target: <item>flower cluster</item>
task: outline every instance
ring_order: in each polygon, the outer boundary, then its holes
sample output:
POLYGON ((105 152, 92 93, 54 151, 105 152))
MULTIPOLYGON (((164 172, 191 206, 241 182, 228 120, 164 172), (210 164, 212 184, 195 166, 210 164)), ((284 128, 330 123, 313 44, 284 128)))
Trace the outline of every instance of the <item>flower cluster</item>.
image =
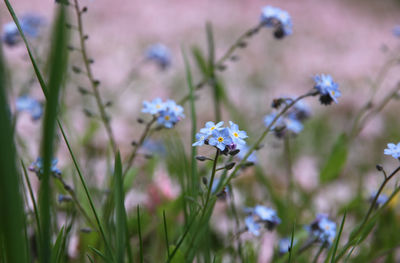
MULTIPOLYGON (((39 35, 39 30, 45 23, 44 17, 34 14, 27 14, 22 17, 19 20, 21 28, 24 34, 29 37, 34 38, 39 35)), ((17 26, 14 22, 9 22, 3 26, 2 40, 5 44, 9 46, 13 46, 17 44, 21 39, 17 26)))
POLYGON ((229 120, 230 127, 222 127, 224 123, 222 121, 216 124, 214 122, 210 121, 206 123, 204 128, 200 129, 200 132, 196 134, 196 142, 191 145, 194 146, 200 146, 206 144, 211 145, 217 147, 220 151, 231 150, 235 150, 238 145, 244 145, 247 143, 243 140, 248 137, 245 131, 240 131, 238 125, 229 120))
MULTIPOLYGON (((278 138, 282 138, 288 131, 293 134, 299 134, 303 129, 303 122, 312 114, 307 104, 303 102, 299 101, 291 107, 285 114, 279 117, 276 121, 271 127, 272 130, 274 130, 275 134, 278 138)), ((293 99, 289 97, 285 97, 273 101, 276 104, 272 107, 279 108, 283 104, 292 103, 293 99)), ((275 118, 276 118, 277 114, 276 112, 273 112, 265 117, 264 120, 265 127, 269 127, 275 118)))
POLYGON ((322 75, 318 75, 314 76, 314 79, 315 83, 314 88, 319 92, 320 96, 319 100, 320 100, 321 104, 328 105, 332 103, 333 100, 336 103, 338 103, 337 99, 341 96, 341 92, 339 91, 339 87, 337 83, 334 82, 332 77, 330 75, 320 74, 322 75))
POLYGON ((318 214, 316 218, 307 229, 314 238, 315 238, 324 245, 331 246, 335 238, 336 234, 336 223, 328 219, 328 216, 325 214, 318 214))
POLYGON ((394 158, 399 159, 400 157, 400 143, 397 144, 397 145, 393 143, 389 143, 388 145, 387 143, 388 148, 384 150, 384 154, 386 155, 390 155, 394 158))
POLYGON ((260 230, 261 230, 263 226, 269 230, 273 230, 275 226, 281 223, 281 220, 277 215, 276 211, 270 208, 261 205, 257 205, 253 208, 246 208, 245 211, 248 215, 245 219, 245 223, 248 231, 253 234, 257 236, 261 235, 260 234, 260 230))
POLYGON ((288 12, 283 10, 282 9, 270 6, 266 6, 262 9, 261 18, 261 23, 268 27, 272 27, 275 29, 274 34, 274 36, 278 39, 280 39, 288 35, 292 35, 292 21, 290 16, 288 12))
POLYGON ((43 108, 41 103, 35 99, 24 95, 25 96, 18 97, 16 101, 16 109, 18 112, 25 111, 29 113, 33 121, 39 120, 43 113, 43 108))
POLYGON ((167 68, 171 65, 171 55, 170 51, 167 47, 163 45, 158 43, 150 46, 148 48, 145 56, 147 60, 152 61, 153 61, 163 70, 167 68))
MULTIPOLYGON (((34 162, 30 165, 28 169, 33 172, 34 172, 38 175, 43 174, 44 170, 43 169, 43 162, 42 158, 38 157, 35 162, 34 162)), ((51 171, 53 175, 61 175, 61 170, 56 167, 58 162, 58 160, 57 159, 53 159, 51 165, 51 171)))
POLYGON ((150 102, 144 100, 143 105, 142 112, 151 114, 157 118, 157 123, 167 128, 171 128, 182 119, 186 116, 183 113, 183 107, 177 104, 172 100, 168 100, 163 102, 161 98, 157 98, 150 102))

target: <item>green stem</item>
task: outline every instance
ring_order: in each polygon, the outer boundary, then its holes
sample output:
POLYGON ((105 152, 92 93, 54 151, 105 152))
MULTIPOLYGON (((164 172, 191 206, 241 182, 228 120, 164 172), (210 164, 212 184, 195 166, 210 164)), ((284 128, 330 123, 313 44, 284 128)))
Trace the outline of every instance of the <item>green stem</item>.
POLYGON ((214 160, 212 172, 210 181, 209 186, 207 192, 206 200, 205 203, 201 218, 204 216, 207 209, 208 204, 210 197, 213 184, 216 172, 216 168, 220 151, 217 147, 214 160))
MULTIPOLYGON (((214 67, 217 68, 223 67, 225 62, 227 61, 238 48, 242 46, 242 44, 246 39, 250 38, 260 30, 264 25, 265 24, 261 23, 256 26, 249 29, 241 35, 239 37, 228 49, 219 60, 217 60, 214 67)), ((209 80, 208 78, 203 78, 202 80, 198 82, 195 86, 195 91, 196 91, 202 88, 209 80)), ((190 98, 190 94, 185 95, 181 100, 179 100, 178 104, 182 105, 183 104, 190 98)))
POLYGON ((75 10, 77 17, 77 21, 78 25, 77 28, 79 35, 79 40, 81 48, 80 52, 83 60, 87 75, 91 85, 93 92, 100 114, 100 116, 104 125, 109 138, 110 145, 115 155, 117 150, 117 148, 115 140, 108 116, 107 115, 104 105, 102 101, 98 87, 98 81, 96 81, 93 75, 92 70, 90 66, 90 63, 85 42, 85 36, 83 32, 82 12, 79 6, 78 0, 74 0, 74 4, 75 10))
POLYGON ((127 175, 126 174, 129 170, 133 164, 134 161, 137 155, 137 153, 141 146, 142 146, 150 131, 151 126, 153 125, 156 120, 156 117, 152 117, 154 118, 149 122, 146 125, 145 129, 142 134, 139 140, 134 146, 134 148, 131 154, 128 159, 126 168, 125 169, 123 173, 123 175, 127 175))
POLYGON ((222 185, 224 186, 228 185, 232 179, 233 178, 234 178, 236 174, 244 163, 246 162, 248 158, 253 152, 261 143, 266 136, 272 129, 273 126, 281 116, 287 112, 293 105, 302 99, 303 99, 310 96, 314 96, 318 94, 318 92, 313 90, 293 100, 283 108, 281 112, 275 116, 275 117, 271 122, 266 128, 262 134, 256 142, 248 151, 241 161, 235 167, 235 168, 228 178, 226 182, 222 185))

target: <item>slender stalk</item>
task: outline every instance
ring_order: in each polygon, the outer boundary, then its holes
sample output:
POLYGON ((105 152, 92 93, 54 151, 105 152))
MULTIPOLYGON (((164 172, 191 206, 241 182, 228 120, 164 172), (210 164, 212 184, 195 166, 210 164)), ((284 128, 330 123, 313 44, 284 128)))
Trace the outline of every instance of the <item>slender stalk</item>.
POLYGON ((233 178, 234 178, 236 174, 244 163, 246 162, 248 158, 253 152, 261 143, 266 136, 272 129, 273 126, 281 116, 287 112, 294 104, 303 99, 310 96, 314 96, 318 94, 318 92, 313 90, 311 90, 311 91, 305 94, 300 96, 293 100, 282 109, 280 113, 276 115, 274 119, 271 122, 266 128, 262 134, 256 142, 248 151, 241 161, 235 166, 235 168, 226 181, 223 185, 223 187, 229 184, 232 179, 233 178))
MULTIPOLYGON (((223 54, 219 60, 217 60, 214 67, 218 69, 224 67, 224 64, 232 55, 238 48, 242 47, 245 40, 250 38, 258 32, 264 25, 263 23, 259 23, 258 25, 249 29, 241 35, 239 37, 234 43, 234 44, 229 47, 227 51, 223 54)), ((195 85, 195 91, 196 91, 202 88, 209 80, 207 77, 205 77, 195 85)), ((185 95, 181 100, 179 100, 178 104, 182 105, 183 104, 190 98, 190 94, 185 95)))
MULTIPOLYGON (((353 242, 354 238, 358 236, 361 232, 367 223, 373 211, 376 206, 377 201, 381 193, 386 185, 390 180, 392 178, 400 171, 400 166, 399 166, 386 178, 384 180, 378 190, 370 206, 368 211, 365 216, 362 222, 357 228, 356 232, 354 232, 349 239, 347 243, 335 259, 334 262, 336 262, 341 259, 340 258, 344 256, 344 255, 347 251, 353 244, 353 242)), ((391 199, 390 199, 386 202, 388 203, 391 199)), ((394 191, 397 193, 398 190, 394 191)), ((392 197, 394 196, 393 194, 392 197)))
POLYGON ((134 161, 137 155, 137 153, 140 148, 143 144, 148 135, 149 135, 151 126, 155 123, 156 119, 156 117, 152 117, 154 118, 149 122, 146 125, 145 129, 142 134, 139 140, 134 146, 134 148, 131 154, 128 159, 126 168, 125 169, 123 173, 123 175, 127 175, 126 174, 129 170, 133 164, 134 161))
POLYGON ((110 145, 115 155, 117 150, 117 147, 113 133, 110 123, 110 119, 107 115, 103 101, 102 101, 98 87, 99 86, 98 81, 94 78, 92 70, 90 66, 90 62, 85 42, 85 36, 83 31, 82 12, 80 8, 78 0, 74 0, 74 7, 77 17, 77 23, 78 23, 77 27, 79 35, 79 40, 81 49, 80 50, 88 78, 90 82, 92 89, 100 114, 100 116, 104 125, 109 138, 110 145))
POLYGON ((80 168, 74 155, 63 128, 62 128, 61 124, 59 120, 57 120, 59 128, 69 151, 75 167, 78 173, 79 178, 84 189, 85 193, 87 197, 92 211, 94 215, 99 229, 107 250, 110 255, 112 254, 112 251, 109 243, 108 242, 104 229, 102 225, 98 214, 95 207, 90 193, 84 178, 81 172, 80 168))
POLYGON ((86 212, 80 203, 80 202, 74 190, 71 186, 67 184, 61 176, 57 175, 53 175, 63 186, 66 191, 68 192, 72 199, 74 203, 82 214, 88 223, 91 227, 96 228, 96 224, 94 223, 90 217, 86 212))
POLYGON ((293 178, 292 163, 290 145, 290 141, 289 134, 285 134, 288 136, 285 136, 284 141, 284 156, 286 161, 287 175, 288 185, 287 196, 289 204, 292 205, 293 203, 293 198, 294 183, 293 178))
POLYGON ((205 215, 205 211, 206 212, 210 197, 213 184, 216 172, 216 168, 220 151, 217 147, 214 160, 212 172, 210 181, 209 186, 207 192, 206 200, 205 203, 202 214, 201 219, 205 215))

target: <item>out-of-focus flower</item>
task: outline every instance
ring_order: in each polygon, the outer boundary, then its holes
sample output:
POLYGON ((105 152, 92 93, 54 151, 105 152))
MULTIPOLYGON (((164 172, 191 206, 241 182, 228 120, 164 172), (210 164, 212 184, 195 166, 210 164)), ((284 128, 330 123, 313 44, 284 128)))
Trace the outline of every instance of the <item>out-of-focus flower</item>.
POLYGON ((400 25, 396 25, 392 30, 392 34, 396 37, 400 37, 400 25))
POLYGON ((153 115, 157 114, 163 110, 164 110, 166 106, 163 102, 161 98, 156 98, 151 101, 152 102, 144 101, 143 104, 142 113, 148 113, 153 115))
MULTIPOLYGON (((282 238, 281 240, 280 238, 278 249, 280 254, 284 254, 288 252, 290 252, 289 251, 291 247, 291 239, 289 238, 282 238)), ((297 241, 294 238, 293 243, 293 245, 295 245, 297 241)))
POLYGON ((59 203, 68 202, 72 200, 73 199, 69 196, 64 195, 60 194, 58 196, 58 201, 59 203))
POLYGON ((261 223, 256 222, 253 216, 249 216, 245 218, 245 223, 247 230, 251 233, 256 236, 259 236, 260 234, 260 229, 263 227, 259 224, 261 223))
MULTIPOLYGON (((43 162, 42 158, 38 157, 35 162, 34 162, 30 165, 28 169, 31 171, 32 171, 39 175, 42 174, 43 174, 44 170, 43 169, 43 162)), ((54 158, 52 161, 51 166, 51 172, 55 175, 61 175, 61 170, 60 170, 56 167, 58 162, 58 160, 54 158)))
POLYGON ((311 235, 324 245, 331 246, 335 238, 336 234, 336 223, 328 219, 328 216, 325 214, 318 214, 316 218, 307 228, 311 235))
MULTIPOLYGON (((23 32, 27 37, 36 38, 39 34, 40 28, 45 24, 45 20, 43 17, 36 14, 27 14, 19 18, 20 25, 23 32)), ((3 26, 2 40, 5 44, 9 46, 13 46, 17 44, 21 39, 18 29, 14 22, 9 22, 3 26)))
POLYGON ((171 128, 182 119, 186 116, 183 113, 183 107, 177 104, 172 100, 168 100, 164 103, 161 98, 157 98, 150 102, 144 100, 143 105, 142 112, 151 114, 157 118, 157 123, 167 128, 171 128))
POLYGON ((333 101, 336 103, 338 103, 337 99, 341 96, 341 92, 339 90, 338 84, 333 81, 333 79, 330 75, 320 74, 322 75, 318 75, 314 76, 314 79, 315 83, 314 88, 319 92, 320 96, 319 100, 320 100, 321 104, 328 105, 333 101))
POLYGON ((223 130, 214 129, 209 140, 209 144, 213 146, 215 146, 222 151, 224 151, 226 147, 231 145, 233 142, 232 137, 231 139, 230 133, 228 128, 221 129, 223 130))
POLYGON ((35 99, 25 95, 24 96, 18 97, 16 101, 16 110, 20 112, 23 111, 29 112, 33 121, 39 120, 43 113, 43 108, 41 103, 35 99))
POLYGON ((243 140, 248 137, 246 132, 244 131, 240 131, 238 125, 234 123, 231 121, 229 121, 230 127, 228 128, 232 139, 234 144, 239 145, 244 145, 247 143, 243 140))
POLYGON ((397 145, 393 143, 389 143, 388 145, 387 143, 388 148, 384 150, 384 154, 386 155, 390 155, 394 158, 399 159, 400 157, 400 143, 397 144, 397 145))
POLYGON ((153 61, 163 70, 167 68, 171 65, 171 53, 169 49, 165 46, 163 44, 157 43, 159 44, 154 44, 148 47, 148 48, 145 55, 147 60, 153 61))
POLYGON ((262 10, 261 17, 261 21, 264 25, 268 27, 272 27, 275 29, 274 34, 275 37, 279 39, 292 34, 292 21, 290 16, 288 12, 279 8, 270 6, 265 6, 262 10))
POLYGON ((280 224, 281 222, 280 218, 277 215, 276 211, 270 208, 261 205, 257 205, 253 208, 247 208, 246 207, 245 212, 249 214, 246 218, 245 221, 247 227, 249 231, 257 236, 259 235, 259 231, 257 230, 261 229, 262 225, 263 225, 270 231, 274 229, 276 225, 280 224))

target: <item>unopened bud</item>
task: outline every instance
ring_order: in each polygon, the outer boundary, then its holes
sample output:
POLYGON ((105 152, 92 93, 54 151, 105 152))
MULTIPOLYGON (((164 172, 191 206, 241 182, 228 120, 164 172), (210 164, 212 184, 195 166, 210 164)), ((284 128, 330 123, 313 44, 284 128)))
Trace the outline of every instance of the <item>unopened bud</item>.
POLYGON ((230 170, 235 166, 235 162, 230 162, 232 163, 229 163, 225 165, 225 169, 230 170))
POLYGON ((207 178, 203 176, 202 179, 202 183, 207 186, 208 184, 208 179, 207 178))
POLYGON ((233 156, 237 155, 240 151, 240 149, 236 149, 231 151, 228 153, 232 156, 233 156))
POLYGON ((377 163, 376 168, 378 171, 382 171, 383 170, 383 166, 379 164, 378 165, 377 163))

